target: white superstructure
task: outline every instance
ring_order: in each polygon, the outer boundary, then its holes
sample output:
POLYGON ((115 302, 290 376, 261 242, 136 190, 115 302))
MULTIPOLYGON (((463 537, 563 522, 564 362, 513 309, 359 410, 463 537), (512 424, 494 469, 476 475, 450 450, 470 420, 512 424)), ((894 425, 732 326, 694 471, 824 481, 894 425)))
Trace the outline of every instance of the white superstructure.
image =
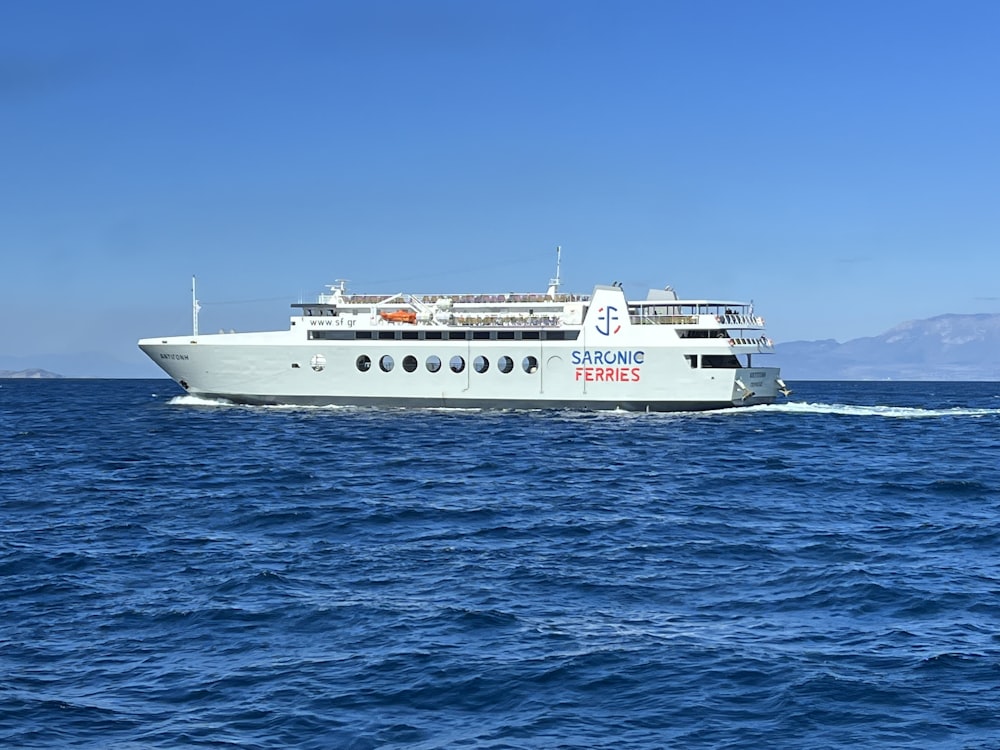
POLYGON ((753 313, 752 304, 733 301, 678 299, 672 289, 652 290, 646 299, 629 301, 619 285, 598 285, 590 296, 560 294, 558 272, 545 293, 351 295, 342 281, 312 303, 295 304, 288 331, 202 334, 141 339, 138 346, 190 394, 248 404, 373 405, 424 407, 617 409, 647 411, 701 410, 769 403, 786 390, 777 368, 760 365, 774 347, 763 332, 764 320, 753 313))

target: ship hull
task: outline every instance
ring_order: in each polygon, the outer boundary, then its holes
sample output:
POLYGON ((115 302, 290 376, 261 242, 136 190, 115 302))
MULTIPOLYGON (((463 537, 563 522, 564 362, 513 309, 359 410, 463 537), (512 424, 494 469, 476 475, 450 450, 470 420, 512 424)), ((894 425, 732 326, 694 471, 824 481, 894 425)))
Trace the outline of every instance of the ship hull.
POLYGON ((690 369, 676 349, 638 340, 612 350, 589 350, 574 342, 543 342, 528 346, 503 342, 409 342, 309 342, 294 341, 287 332, 252 334, 224 334, 139 341, 140 349, 192 395, 250 405, 368 406, 414 408, 619 410, 644 412, 701 411, 773 403, 778 395, 779 368, 690 369), (461 362, 461 372, 452 371, 451 361, 461 362), (435 372, 428 369, 428 362, 440 363, 435 372), (367 358, 367 369, 360 369, 361 358, 367 358))

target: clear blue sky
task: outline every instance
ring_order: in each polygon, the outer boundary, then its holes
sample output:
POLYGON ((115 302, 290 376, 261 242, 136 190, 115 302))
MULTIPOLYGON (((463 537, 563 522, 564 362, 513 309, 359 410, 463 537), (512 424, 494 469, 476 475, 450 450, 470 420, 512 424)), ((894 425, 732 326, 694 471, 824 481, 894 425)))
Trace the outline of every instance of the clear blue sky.
POLYGON ((134 345, 139 337, 190 331, 190 276, 198 275, 203 331, 285 328, 291 303, 345 277, 357 292, 540 291, 554 271, 554 247, 562 244, 564 289, 586 293, 595 284, 621 280, 632 297, 669 283, 685 296, 754 300, 776 341, 873 336, 903 321, 945 313, 1000 312, 1000 2, 738 1, 645 2, 414 0, 410 2, 70 1, 7 2, 0 25, 0 361, 48 361, 46 355, 96 352, 120 362, 88 375, 159 374, 134 345))

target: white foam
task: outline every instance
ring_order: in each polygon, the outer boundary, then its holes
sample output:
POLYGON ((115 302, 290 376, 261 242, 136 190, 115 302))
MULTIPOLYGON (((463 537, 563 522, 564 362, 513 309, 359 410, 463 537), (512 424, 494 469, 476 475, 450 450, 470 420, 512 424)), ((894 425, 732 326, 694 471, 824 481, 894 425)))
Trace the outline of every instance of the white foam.
POLYGON ((903 419, 947 417, 979 417, 1000 415, 1000 409, 970 408, 957 407, 946 409, 928 409, 916 407, 878 405, 862 405, 797 402, 789 402, 776 404, 753 406, 733 411, 804 414, 829 414, 849 416, 866 416, 903 419))
POLYGON ((183 395, 172 397, 167 404, 174 405, 208 407, 222 407, 235 406, 233 403, 223 399, 212 399, 191 395, 183 395))
MULTIPOLYGON (((651 416, 672 418, 683 417, 707 417, 755 413, 778 414, 815 414, 908 419, 954 417, 983 417, 1000 415, 1000 409, 974 408, 927 409, 915 407, 876 405, 861 405, 800 402, 786 402, 773 404, 693 412, 658 412, 652 413, 621 411, 603 411, 591 412, 531 410, 542 414, 565 417, 569 415, 600 419, 642 418, 651 416)), ((341 405, 271 405, 250 407, 238 405, 223 399, 213 399, 192 395, 182 395, 171 398, 168 403, 172 405, 200 407, 228 407, 279 410, 362 411, 367 407, 341 405)), ((477 413, 484 410, 456 407, 426 407, 420 411, 450 413, 477 413)), ((397 407, 392 411, 406 411, 405 407, 397 407)))
POLYGON ((172 397, 168 402, 172 405, 202 407, 227 407, 243 409, 262 410, 300 411, 315 410, 325 411, 332 410, 358 410, 363 407, 344 405, 310 405, 276 404, 259 405, 239 404, 223 399, 213 399, 189 394, 172 397))

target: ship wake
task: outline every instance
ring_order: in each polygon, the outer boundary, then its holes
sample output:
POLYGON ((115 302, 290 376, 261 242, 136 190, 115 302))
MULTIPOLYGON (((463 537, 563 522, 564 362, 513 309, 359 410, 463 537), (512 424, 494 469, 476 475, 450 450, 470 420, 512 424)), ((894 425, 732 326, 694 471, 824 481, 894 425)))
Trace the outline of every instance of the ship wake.
POLYGON ((969 418, 994 417, 1000 415, 1000 409, 959 407, 940 409, 887 405, 857 405, 833 403, 789 402, 777 404, 753 406, 742 409, 726 410, 735 413, 749 413, 762 412, 770 414, 778 413, 836 415, 858 417, 876 417, 892 419, 914 419, 952 417, 969 418))

